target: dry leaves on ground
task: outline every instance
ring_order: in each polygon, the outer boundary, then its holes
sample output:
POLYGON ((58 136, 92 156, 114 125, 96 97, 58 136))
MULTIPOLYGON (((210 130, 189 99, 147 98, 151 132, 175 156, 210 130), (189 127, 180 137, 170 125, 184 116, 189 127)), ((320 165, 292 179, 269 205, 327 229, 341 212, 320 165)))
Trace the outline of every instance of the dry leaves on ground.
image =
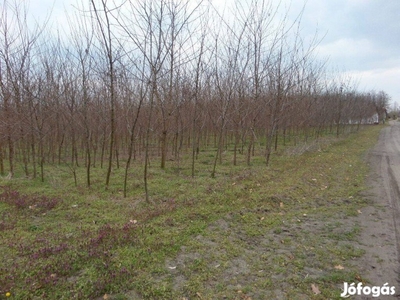
POLYGON ((311 288, 314 294, 317 295, 321 293, 317 285, 313 284, 311 284, 311 288))

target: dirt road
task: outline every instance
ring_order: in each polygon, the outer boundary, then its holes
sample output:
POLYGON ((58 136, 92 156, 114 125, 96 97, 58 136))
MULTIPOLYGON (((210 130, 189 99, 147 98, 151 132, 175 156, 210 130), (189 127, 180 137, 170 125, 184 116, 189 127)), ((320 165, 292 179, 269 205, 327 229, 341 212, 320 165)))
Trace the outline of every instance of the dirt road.
MULTIPOLYGON (((396 286, 396 296, 382 296, 378 299, 399 299, 400 291, 399 273, 400 267, 400 191, 399 187, 400 181, 400 122, 395 121, 391 121, 390 126, 383 129, 380 134, 379 140, 375 147, 369 152, 367 159, 371 167, 371 174, 368 179, 371 189, 367 195, 372 201, 372 205, 363 209, 362 213, 359 218, 362 231, 360 243, 366 251, 361 263, 365 278, 370 282, 370 286, 382 286, 386 283, 390 286, 396 286)), ((358 299, 377 299, 364 296, 358 299)))

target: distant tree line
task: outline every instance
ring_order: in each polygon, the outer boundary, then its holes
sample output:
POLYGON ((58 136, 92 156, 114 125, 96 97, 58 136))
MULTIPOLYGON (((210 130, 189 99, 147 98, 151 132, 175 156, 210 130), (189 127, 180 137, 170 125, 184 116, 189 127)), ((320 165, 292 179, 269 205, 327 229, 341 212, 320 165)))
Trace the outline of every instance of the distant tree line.
POLYGON ((270 163, 271 155, 278 147, 278 138, 288 139, 292 136, 317 137, 328 129, 339 137, 347 126, 360 126, 375 114, 382 116, 388 104, 389 96, 383 92, 358 92, 351 79, 327 71, 324 63, 315 59, 314 52, 319 42, 317 37, 305 41, 301 34, 301 11, 295 20, 291 21, 281 7, 273 7, 270 1, 254 0, 238 2, 224 14, 205 1, 161 0, 124 1, 121 5, 105 0, 91 0, 86 4, 77 5, 75 13, 69 15, 68 36, 51 34, 48 23, 32 25, 25 1, 4 1, 1 7, 0 26, 0 173, 14 176, 16 165, 21 165, 26 176, 45 178, 45 164, 65 164, 86 169, 86 184, 90 187, 92 168, 105 168, 106 172, 105 188, 110 184, 113 168, 125 168, 124 192, 127 193, 127 180, 132 161, 141 160, 144 169, 143 176, 148 201, 147 185, 149 160, 158 158, 160 168, 165 168, 169 156, 178 165, 182 155, 190 156, 193 177, 196 173, 196 162, 200 149, 215 149, 211 176, 215 176, 217 166, 223 159, 223 151, 228 148, 233 152, 232 164, 236 165, 238 155, 245 156, 248 165, 257 151, 264 156, 266 165, 270 163))

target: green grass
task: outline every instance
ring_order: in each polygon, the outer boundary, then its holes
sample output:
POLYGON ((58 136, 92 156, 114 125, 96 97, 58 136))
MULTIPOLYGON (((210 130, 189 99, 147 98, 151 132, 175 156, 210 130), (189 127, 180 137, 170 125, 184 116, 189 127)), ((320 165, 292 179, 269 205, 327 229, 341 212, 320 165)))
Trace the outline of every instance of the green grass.
MULTIPOLYGON (((130 173, 129 196, 125 199, 122 194, 123 168, 114 169, 109 190, 104 190, 105 169, 93 168, 92 189, 85 188, 85 169, 77 169, 78 183, 76 188, 67 166, 46 166, 46 181, 27 179, 2 180, 0 192, 17 190, 19 195, 4 194, 0 201, 0 251, 2 258, 0 265, 0 299, 9 291, 14 299, 97 299, 107 294, 109 299, 180 299, 184 298, 223 299, 241 299, 248 295, 253 299, 275 298, 280 292, 289 299, 314 299, 338 298, 342 281, 356 281, 358 270, 353 262, 363 254, 355 242, 361 229, 353 220, 359 209, 368 203, 360 196, 368 169, 363 160, 364 154, 376 141, 381 126, 371 126, 339 140, 333 139, 317 151, 294 155, 279 154, 272 157, 271 164, 267 169, 262 158, 254 158, 250 167, 245 165, 245 157, 238 156, 238 167, 227 163, 218 166, 216 178, 210 178, 212 152, 201 152, 196 167, 196 178, 190 178, 190 159, 182 156, 179 175, 176 169, 176 162, 168 162, 167 170, 159 170, 157 160, 152 161, 149 179, 149 188, 154 205, 147 205, 144 200, 141 167, 134 164, 130 173), (322 294, 314 296, 310 288, 311 283, 318 284, 322 294), (346 267, 343 271, 333 267, 340 264, 346 267), (55 206, 44 205, 54 199, 55 206)), ((232 162, 231 152, 224 154, 224 162, 232 162)))

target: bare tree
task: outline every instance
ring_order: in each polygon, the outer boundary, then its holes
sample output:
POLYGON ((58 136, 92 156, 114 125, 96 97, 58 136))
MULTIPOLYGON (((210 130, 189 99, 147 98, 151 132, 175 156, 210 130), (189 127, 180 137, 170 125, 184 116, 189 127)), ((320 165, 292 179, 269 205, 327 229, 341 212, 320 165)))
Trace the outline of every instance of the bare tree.
POLYGON ((23 116, 24 90, 26 88, 33 49, 46 24, 43 25, 35 24, 34 28, 28 24, 27 16, 28 10, 26 3, 22 2, 5 1, 1 11, 0 24, 0 91, 2 96, 3 102, 5 133, 8 146, 9 177, 13 177, 14 173, 14 156, 15 152, 14 145, 16 141, 17 131, 21 141, 25 174, 28 175, 27 159, 27 151, 25 139, 26 131, 23 123, 25 119, 23 116))
POLYGON ((228 151, 233 151, 232 165, 240 164, 242 157, 249 166, 254 155, 264 156, 267 166, 271 160, 271 155, 278 150, 282 136, 284 144, 318 138, 325 132, 339 135, 359 127, 373 116, 383 121, 390 96, 383 92, 358 93, 356 84, 346 77, 328 76, 323 62, 316 61, 313 55, 318 39, 307 41, 302 39, 300 30, 301 12, 296 20, 289 22, 288 11, 280 13, 280 7, 267 0, 238 1, 225 12, 213 8, 212 3, 204 1, 162 0, 124 1, 117 7, 115 2, 104 0, 90 0, 86 5, 78 6, 78 12, 71 22, 71 33, 66 44, 60 36, 49 35, 47 41, 39 40, 42 30, 40 26, 28 28, 24 3, 6 1, 1 11, 0 30, 0 174, 7 169, 12 177, 20 164, 25 175, 40 176, 43 182, 46 164, 57 164, 61 168, 67 166, 77 185, 77 175, 82 167, 86 171, 86 186, 91 187, 93 169, 98 161, 107 163, 105 187, 109 187, 113 166, 119 167, 124 161, 124 197, 128 195, 130 169, 134 160, 143 167, 144 192, 147 202, 152 202, 149 191, 150 162, 159 161, 162 169, 169 168, 168 157, 176 161, 175 166, 180 171, 182 152, 186 150, 191 159, 191 176, 195 178, 196 160, 203 151, 212 151, 211 176, 216 177, 218 163, 222 163, 228 151))
MULTIPOLYGON (((69 22, 72 33, 71 39, 75 49, 73 52, 77 62, 76 67, 76 75, 77 87, 81 98, 81 102, 83 106, 81 112, 83 116, 83 124, 85 135, 84 142, 85 140, 85 153, 86 175, 86 183, 89 188, 91 186, 92 142, 93 130, 92 130, 89 118, 89 111, 91 102, 90 95, 91 78, 93 67, 93 56, 90 54, 93 46, 94 32, 93 28, 89 27, 94 24, 90 24, 76 14, 73 19, 69 19, 69 22)), ((83 11, 84 7, 79 9, 83 11)))
POLYGON ((93 10, 94 16, 98 26, 99 36, 107 62, 107 72, 106 77, 108 78, 107 82, 108 94, 110 101, 110 134, 109 155, 107 172, 106 179, 106 190, 109 185, 112 167, 114 145, 115 139, 115 109, 117 94, 115 90, 115 71, 116 57, 114 53, 113 35, 112 35, 110 18, 111 16, 110 9, 107 5, 107 0, 101 0, 100 7, 100 11, 97 7, 95 0, 91 0, 91 6, 93 10))
MULTIPOLYGON (((139 80, 138 86, 138 90, 135 95, 134 88, 129 89, 129 82, 126 83, 127 93, 127 98, 131 98, 135 96, 139 98, 139 101, 137 105, 136 112, 134 115, 134 118, 131 124, 130 131, 130 135, 128 151, 128 157, 125 168, 124 183, 124 197, 128 196, 127 195, 127 188, 128 172, 132 158, 133 151, 135 139, 135 131, 138 121, 140 114, 141 109, 146 96, 148 91, 147 90, 148 86, 145 80, 139 80)), ((143 69, 142 69, 141 75, 145 74, 143 69)), ((145 68, 145 63, 143 63, 143 68, 145 68)))

